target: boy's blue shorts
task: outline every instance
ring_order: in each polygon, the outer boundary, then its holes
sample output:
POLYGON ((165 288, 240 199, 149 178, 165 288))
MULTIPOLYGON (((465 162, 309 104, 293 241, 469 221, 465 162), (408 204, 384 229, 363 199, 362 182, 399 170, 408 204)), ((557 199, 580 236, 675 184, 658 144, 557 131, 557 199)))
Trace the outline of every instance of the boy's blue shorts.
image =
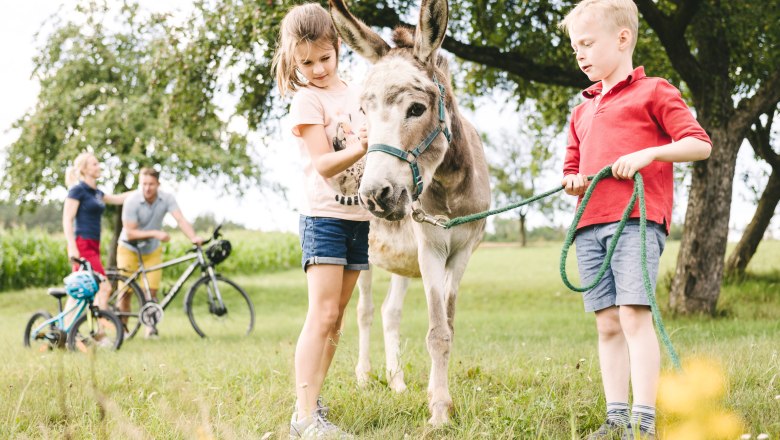
POLYGON ((355 221, 324 217, 312 217, 301 215, 299 222, 299 230, 302 253, 302 265, 304 272, 311 264, 328 264, 345 266, 345 270, 368 270, 368 243, 369 221, 355 221))
MULTIPOLYGON (((601 281, 592 289, 583 293, 585 312, 593 312, 617 305, 650 305, 643 283, 641 261, 639 219, 630 219, 623 230, 615 249, 611 263, 601 281)), ((588 226, 579 230, 576 235, 575 241, 579 272, 582 285, 589 285, 595 278, 606 256, 609 243, 617 228, 618 222, 588 226)), ((650 281, 654 293, 660 256, 665 246, 666 232, 665 227, 657 223, 648 221, 646 235, 647 264, 650 281)))

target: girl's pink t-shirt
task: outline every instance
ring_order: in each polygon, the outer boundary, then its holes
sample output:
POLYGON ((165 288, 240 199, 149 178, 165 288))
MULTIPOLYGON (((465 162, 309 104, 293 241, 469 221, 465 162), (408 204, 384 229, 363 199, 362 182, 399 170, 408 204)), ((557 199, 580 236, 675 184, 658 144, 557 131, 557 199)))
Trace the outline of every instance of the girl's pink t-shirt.
POLYGON ((314 167, 310 156, 301 136, 300 125, 323 125, 331 147, 335 152, 342 149, 346 146, 345 135, 350 132, 357 134, 364 121, 364 116, 360 111, 359 95, 361 91, 356 87, 348 85, 340 90, 326 90, 313 87, 304 87, 295 92, 290 109, 290 116, 293 134, 296 138, 303 166, 304 192, 300 201, 300 213, 308 216, 338 218, 348 220, 364 221, 372 218, 371 214, 358 204, 357 192, 365 161, 365 157, 337 175, 327 179, 320 175, 314 167))

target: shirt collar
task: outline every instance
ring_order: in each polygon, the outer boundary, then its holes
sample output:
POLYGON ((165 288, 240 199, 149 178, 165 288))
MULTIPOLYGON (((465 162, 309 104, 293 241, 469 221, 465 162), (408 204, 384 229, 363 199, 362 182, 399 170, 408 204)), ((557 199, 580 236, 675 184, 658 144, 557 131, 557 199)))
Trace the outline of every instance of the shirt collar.
POLYGON ((157 203, 161 198, 161 193, 158 191, 157 197, 155 198, 154 202, 150 203, 146 200, 141 189, 138 190, 141 196, 141 204, 145 204, 146 205, 151 206, 157 203))
MULTIPOLYGON (((617 91, 640 79, 645 77, 644 66, 639 66, 632 71, 627 77, 626 79, 620 82, 613 87, 613 90, 617 91)), ((592 99, 601 94, 602 90, 602 82, 600 81, 585 89, 582 93, 583 96, 588 99, 592 99)))

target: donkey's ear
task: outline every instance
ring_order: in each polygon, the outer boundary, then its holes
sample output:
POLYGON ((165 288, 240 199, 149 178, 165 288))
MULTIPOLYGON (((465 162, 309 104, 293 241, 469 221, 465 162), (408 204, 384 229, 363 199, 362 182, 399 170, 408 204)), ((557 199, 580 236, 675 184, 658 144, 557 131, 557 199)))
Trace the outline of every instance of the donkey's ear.
POLYGON ((423 0, 421 5, 419 22, 415 34, 414 55, 422 64, 427 64, 432 58, 432 56, 441 45, 446 33, 448 18, 448 4, 447 0, 423 0))
POLYGON ((337 30, 344 42, 360 55, 369 60, 372 64, 376 62, 388 52, 390 48, 388 44, 377 34, 367 26, 352 15, 345 4, 344 0, 329 0, 331 17, 337 30))

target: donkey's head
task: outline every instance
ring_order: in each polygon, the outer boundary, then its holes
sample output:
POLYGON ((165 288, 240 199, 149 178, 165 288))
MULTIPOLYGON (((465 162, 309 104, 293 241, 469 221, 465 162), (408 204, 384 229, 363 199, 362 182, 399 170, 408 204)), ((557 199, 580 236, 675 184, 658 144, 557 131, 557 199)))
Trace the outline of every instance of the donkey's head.
POLYGON ((365 81, 360 103, 369 127, 369 148, 359 192, 362 205, 378 217, 393 221, 400 220, 410 212, 411 204, 431 182, 435 171, 442 161, 449 147, 450 121, 445 106, 449 76, 437 67, 437 51, 445 35, 448 17, 447 0, 423 0, 417 28, 413 35, 407 30, 400 28, 395 31, 394 38, 397 47, 392 48, 379 36, 351 14, 342 0, 330 0, 332 19, 343 40, 359 54, 374 63, 365 81))

